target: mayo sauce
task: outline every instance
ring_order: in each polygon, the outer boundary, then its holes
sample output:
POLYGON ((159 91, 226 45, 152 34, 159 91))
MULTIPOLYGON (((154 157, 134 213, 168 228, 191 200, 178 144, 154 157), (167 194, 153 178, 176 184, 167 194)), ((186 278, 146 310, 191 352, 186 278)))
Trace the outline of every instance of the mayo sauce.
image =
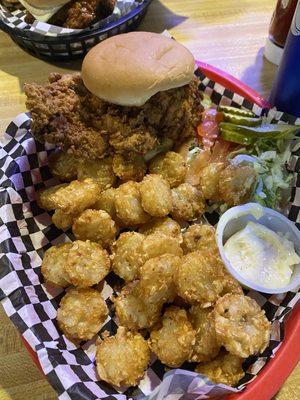
POLYGON ((266 288, 280 288, 289 284, 293 271, 292 267, 300 262, 300 257, 295 251, 293 243, 266 227, 258 223, 248 222, 246 227, 229 238, 224 246, 225 254, 234 269, 244 278, 266 288))

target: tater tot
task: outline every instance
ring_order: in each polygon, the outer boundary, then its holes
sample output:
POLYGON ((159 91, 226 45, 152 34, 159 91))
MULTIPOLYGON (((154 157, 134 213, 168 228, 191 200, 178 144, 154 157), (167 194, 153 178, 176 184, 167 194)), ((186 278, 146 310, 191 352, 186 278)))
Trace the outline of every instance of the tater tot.
POLYGON ((79 216, 75 218, 72 226, 72 230, 76 238, 82 240, 88 240, 99 243, 103 248, 108 248, 116 238, 117 230, 116 224, 110 216, 106 211, 100 210, 86 209, 88 210, 83 211, 79 216))
POLYGON ((242 368, 242 366, 244 359, 235 355, 222 351, 217 358, 212 361, 199 364, 196 368, 195 371, 208 377, 211 382, 219 384, 224 384, 229 386, 233 386, 237 385, 240 380, 244 377, 245 373, 242 368))
POLYGON ((57 209, 52 216, 52 221, 55 226, 59 229, 65 230, 69 229, 72 225, 73 223, 74 217, 72 214, 68 214, 61 210, 62 209, 57 209))
POLYGON ((95 182, 96 182, 99 187, 100 191, 107 189, 114 185, 116 181, 116 177, 113 172, 112 163, 112 158, 110 157, 94 160, 81 160, 78 166, 78 179, 83 180, 87 178, 91 178, 95 182))
POLYGON ((144 237, 143 235, 136 232, 125 232, 120 235, 118 239, 114 244, 112 248, 112 268, 114 272, 126 281, 131 281, 135 279, 139 276, 139 270, 143 263, 142 244, 144 237))
POLYGON ((152 219, 147 223, 143 225, 139 228, 139 232, 143 234, 148 235, 154 233, 161 233, 167 235, 165 236, 180 237, 181 239, 181 228, 179 224, 175 221, 172 219, 168 217, 163 217, 165 218, 154 218, 152 219))
POLYGON ((130 226, 139 225, 147 222, 151 218, 149 214, 145 212, 141 204, 141 197, 139 187, 139 183, 131 181, 129 181, 121 185, 120 185, 116 192, 115 199, 115 204, 117 216, 125 226, 130 226))
POLYGON ((205 207, 205 203, 202 196, 201 192, 193 186, 185 182, 176 188, 172 189, 173 208, 171 212, 172 217, 176 219, 181 219, 186 221, 190 221, 196 219, 202 215, 204 211, 205 207))
POLYGON ((179 185, 184 181, 187 170, 187 166, 185 162, 183 157, 178 153, 170 151, 165 154, 160 154, 155 157, 150 163, 149 169, 151 174, 158 174, 160 175, 169 182, 171 189, 179 185))
POLYGON ((151 349, 156 355, 160 361, 170 367, 178 367, 190 358, 195 340, 195 332, 187 317, 186 311, 174 306, 170 306, 165 312, 161 321, 162 325, 159 329, 153 330, 150 334, 150 345, 151 349))
POLYGON ((58 151, 50 154, 48 161, 50 170, 53 176, 61 181, 65 182, 69 182, 73 180, 77 179, 77 169, 78 161, 74 155, 62 151, 58 151))
POLYGON ((219 186, 219 191, 221 199, 227 204, 231 206, 242 204, 248 201, 253 191, 256 181, 256 173, 253 167, 244 165, 245 166, 237 165, 229 165, 220 173, 219 186))
POLYGON ((166 254, 161 256, 149 259, 140 269, 139 274, 140 275, 139 288, 143 296, 149 303, 160 304, 167 302, 173 301, 176 295, 175 284, 173 278, 180 265, 181 258, 175 255, 170 254, 166 254))
POLYGON ((106 304, 101 295, 98 291, 90 288, 85 289, 71 288, 61 300, 57 313, 57 320, 59 327, 62 331, 69 339, 80 340, 90 340, 100 329, 108 315, 108 310, 106 304))
POLYGON ((218 354, 221 346, 218 342, 214 325, 214 320, 212 312, 212 308, 203 308, 197 305, 190 307, 189 314, 189 319, 196 333, 195 344, 194 343, 192 354, 189 361, 194 362, 198 362, 209 361, 215 358, 218 354))
POLYGON ((56 194, 59 190, 68 186, 67 184, 60 184, 55 186, 39 190, 36 194, 36 200, 39 207, 48 211, 54 210, 57 206, 56 198, 56 194))
POLYGON ((217 201, 221 200, 219 191, 219 187, 220 173, 224 169, 226 165, 222 162, 215 163, 208 163, 201 171, 199 178, 199 188, 202 192, 203 196, 206 200, 217 201))
POLYGON ((118 178, 124 182, 132 180, 138 182, 142 180, 146 172, 146 165, 143 157, 139 155, 130 154, 127 159, 123 154, 114 154, 112 168, 113 166, 113 171, 118 178))
POLYGON ((175 276, 175 281, 178 295, 191 304, 198 303, 205 307, 205 306, 209 306, 219 298, 223 288, 223 280, 224 278, 223 265, 219 258, 206 251, 195 251, 182 257, 181 267, 177 269, 177 273, 175 276))
POLYGON ((106 211, 115 221, 116 216, 115 201, 115 199, 116 189, 112 188, 109 188, 109 189, 102 191, 98 197, 97 200, 93 206, 93 208, 98 210, 102 210, 106 211))
POLYGON ((171 254, 179 256, 182 256, 183 252, 180 245, 181 241, 181 237, 170 237, 165 235, 161 233, 153 233, 153 234, 146 236, 142 244, 142 254, 145 263, 149 259, 165 254, 171 254))
POLYGON ((135 386, 143 376, 147 368, 150 361, 150 349, 147 342, 140 333, 127 331, 124 327, 119 327, 116 335, 108 337, 97 344, 96 359, 96 367, 100 379, 110 384, 118 386, 122 385, 127 386, 135 386))
POLYGON ((69 251, 65 268, 68 276, 68 280, 75 286, 82 288, 90 287, 104 279, 108 273, 110 268, 110 261, 108 253, 98 244, 88 241, 90 240, 84 241, 78 240, 73 243, 69 251))
POLYGON ((85 179, 87 180, 81 181, 75 180, 66 186, 62 187, 55 192, 52 196, 53 206, 54 204, 54 209, 60 209, 67 214, 78 214, 86 209, 91 207, 96 201, 99 194, 99 189, 96 183, 89 179, 85 179))
POLYGON ((66 287, 70 285, 67 274, 65 268, 66 263, 68 256, 69 251, 72 246, 72 243, 66 243, 61 245, 51 247, 45 252, 44 257, 42 262, 41 271, 44 277, 45 281, 58 286, 62 287, 66 287))
POLYGON ((162 306, 161 304, 153 304, 148 302, 141 294, 138 280, 125 285, 118 296, 114 299, 114 303, 118 320, 120 325, 132 330, 143 329, 147 329, 154 325, 159 319, 162 306))
POLYGON ((168 182, 160 176, 152 174, 154 175, 146 175, 140 185, 141 203, 143 208, 146 212, 152 216, 157 217, 165 217, 171 211, 172 207, 172 196, 170 187, 168 182))
POLYGON ((213 313, 216 333, 219 343, 225 347, 227 351, 240 357, 248 357, 257 353, 262 353, 269 344, 270 336, 270 323, 265 315, 265 311, 261 309, 255 300, 247 296, 236 294, 226 294, 216 302, 213 313))
POLYGON ((185 254, 198 250, 206 250, 213 253, 213 254, 218 255, 219 251, 216 240, 215 235, 215 231, 214 227, 208 224, 194 224, 189 227, 183 234, 183 240, 182 247, 185 254))

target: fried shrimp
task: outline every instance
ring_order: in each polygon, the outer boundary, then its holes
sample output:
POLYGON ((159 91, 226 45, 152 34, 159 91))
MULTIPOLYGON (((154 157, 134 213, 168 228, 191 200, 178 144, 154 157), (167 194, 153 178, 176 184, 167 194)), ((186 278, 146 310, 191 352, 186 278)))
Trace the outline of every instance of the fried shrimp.
POLYGON ((180 245, 181 243, 181 237, 170 237, 158 232, 156 232, 145 237, 145 238, 142 244, 142 253, 144 261, 145 262, 150 259, 164 254, 171 254, 179 256, 182 256, 183 252, 180 245))
POLYGON ((96 201, 99 194, 99 189, 96 183, 89 179, 85 179, 84 181, 74 180, 69 184, 58 189, 55 193, 51 195, 51 200, 53 205, 53 209, 60 209, 67 214, 77 214, 92 206, 96 201))
POLYGON ((220 350, 220 346, 217 340, 216 333, 214 325, 214 320, 212 312, 212 308, 202 308, 197 305, 190 307, 189 314, 189 319, 196 333, 195 344, 194 343, 192 354, 189 361, 194 362, 198 362, 209 361, 215 358, 218 354, 220 350))
POLYGON ((142 234, 135 232, 125 232, 120 235, 118 239, 114 244, 112 248, 112 268, 115 273, 128 282, 133 280, 137 278, 139 274, 139 270, 143 263, 142 244, 144 237, 142 234))
POLYGON ((109 271, 110 267, 110 261, 108 253, 98 244, 88 241, 90 240, 84 241, 78 240, 73 243, 69 251, 65 267, 68 279, 73 285, 82 288, 86 288, 98 283, 105 278, 109 271))
POLYGON ((183 240, 182 247, 185 254, 198 250, 205 250, 210 252, 216 255, 219 254, 219 250, 216 241, 215 235, 215 231, 214 227, 208 224, 194 224, 189 227, 183 234, 183 240))
POLYGON ((147 342, 140 333, 127 331, 126 329, 120 326, 115 336, 108 337, 103 340, 98 342, 96 354, 96 366, 98 374, 101 380, 108 382, 110 384, 118 386, 122 385, 129 386, 135 386, 143 376, 147 368, 150 361, 150 349, 147 342))
POLYGON ((41 271, 43 275, 46 282, 62 287, 66 287, 70 285, 67 274, 65 268, 66 263, 68 256, 69 251, 72 246, 72 243, 67 243, 60 245, 52 247, 45 251, 44 257, 42 262, 41 271))
POLYGON ((116 212, 117 216, 125 226, 130 226, 139 225, 147 222, 151 218, 149 214, 145 212, 141 204, 141 197, 139 187, 139 183, 131 181, 129 181, 119 186, 119 187, 116 191, 115 198, 115 202, 116 212))
POLYGON ((78 179, 83 180, 89 178, 96 182, 101 192, 102 191, 109 188, 114 185, 116 181, 116 177, 113 172, 112 163, 112 158, 110 157, 94 160, 81 160, 78 165, 78 179))
POLYGON ((195 332, 187 317, 186 311, 177 307, 171 306, 165 311, 159 328, 154 330, 150 333, 150 346, 152 351, 156 354, 160 361, 170 367, 179 367, 184 362, 190 358, 195 340, 195 332))
POLYGON ((48 211, 54 210, 57 206, 56 198, 56 194, 59 190, 68 186, 67 184, 60 184, 55 186, 43 189, 39 190, 41 191, 36 192, 36 200, 39 207, 48 211))
POLYGON ((214 313, 215 327, 218 341, 231 353, 241 357, 247 357, 254 354, 263 352, 269 343, 270 335, 270 323, 267 319, 264 312, 252 298, 243 295, 235 294, 226 294, 215 303, 214 313))
POLYGON ((147 168, 143 157, 139 155, 135 154, 131 154, 128 158, 121 154, 114 154, 113 159, 113 171, 118 178, 124 182, 132 180, 138 182, 142 180, 146 172, 147 168))
POLYGON ((132 330, 143 329, 147 329, 154 325, 159 320, 161 308, 162 308, 161 304, 150 304, 141 294, 138 281, 134 281, 124 286, 121 291, 118 297, 114 298, 114 303, 116 311, 116 315, 118 318, 120 325, 132 330))
POLYGON ((203 195, 206 200, 217 201, 221 200, 219 191, 219 187, 220 173, 224 169, 226 165, 222 162, 216 162, 212 163, 208 163, 201 171, 201 174, 199 178, 199 188, 203 195))
POLYGON ((220 173, 219 184, 219 189, 220 195, 223 201, 230 206, 242 204, 248 201, 253 191, 254 186, 256 182, 256 173, 253 167, 244 165, 245 166, 237 165, 229 165, 220 173))
POLYGON ((49 165, 49 169, 53 176, 63 182, 69 182, 73 180, 77 179, 77 166, 78 162, 74 156, 74 155, 62 151, 58 151, 50 154, 48 161, 49 165))
POLYGON ((108 310, 106 304, 101 295, 98 291, 90 288, 88 289, 71 288, 62 299, 57 314, 57 320, 59 327, 68 338, 76 340, 90 340, 100 329, 108 315, 108 310))
POLYGON ((182 219, 186 221, 190 221, 196 219, 202 215, 204 211, 205 207, 205 203, 202 196, 201 192, 193 186, 187 183, 183 183, 176 188, 172 189, 173 208, 171 212, 172 217, 176 219, 182 219))
POLYGON ((196 251, 182 256, 181 267, 176 271, 175 280, 178 295, 191 304, 198 303, 205 307, 209 306, 218 299, 223 289, 223 277, 224 279, 223 265, 219 258, 206 251, 196 251))
POLYGON ((160 175, 169 182, 171 188, 177 187, 179 185, 184 182, 185 177, 187 170, 187 166, 181 154, 171 151, 164 154, 160 154, 155 157, 150 163, 149 169, 151 174, 158 174, 160 175))
POLYGON ((152 219, 147 223, 143 225, 139 228, 139 232, 143 234, 148 235, 154 233, 160 233, 173 237, 177 237, 181 238, 181 228, 179 224, 175 221, 168 217, 164 217, 166 218, 154 218, 152 219))
POLYGON ((72 225, 74 220, 74 216, 72 214, 68 214, 64 212, 60 209, 56 209, 53 215, 52 216, 52 222, 58 229, 65 230, 69 229, 72 225))
POLYGON ((235 355, 222 351, 217 358, 212 361, 199 364, 195 370, 195 371, 208 377, 212 382, 224 384, 230 386, 235 386, 243 378, 245 374, 242 368, 242 366, 244 359, 235 355))
POLYGON ((175 286, 173 278, 180 265, 181 258, 175 255, 167 254, 161 256, 149 259, 140 269, 139 273, 140 277, 139 286, 142 296, 146 299, 148 303, 161 304, 174 300, 176 294, 175 291, 175 286))
POLYGON ((171 211, 173 203, 172 202, 172 196, 170 186, 168 182, 160 176, 152 174, 154 175, 146 175, 143 180, 140 184, 141 202, 142 206, 146 212, 152 216, 157 217, 165 217, 171 211))
POLYGON ((115 240, 117 232, 117 228, 115 223, 108 213, 102 210, 96 210, 88 209, 84 211, 76 218, 75 217, 72 227, 73 232, 76 238, 82 240, 90 240, 99 243, 102 247, 107 248, 109 247, 111 243, 115 240))

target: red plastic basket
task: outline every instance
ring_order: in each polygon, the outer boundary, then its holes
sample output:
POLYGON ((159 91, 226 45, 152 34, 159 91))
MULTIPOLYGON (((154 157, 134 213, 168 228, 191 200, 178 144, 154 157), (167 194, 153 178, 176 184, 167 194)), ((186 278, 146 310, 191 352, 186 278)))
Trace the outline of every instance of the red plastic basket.
MULTIPOLYGON (((277 392, 300 360, 300 304, 298 304, 289 315, 285 323, 285 338, 281 346, 274 356, 262 370, 254 381, 248 384, 243 392, 227 396, 225 400, 270 400, 277 392)), ((255 91, 237 79, 225 72, 208 64, 198 61, 197 65, 205 74, 210 79, 242 96, 254 103, 263 108, 269 108, 270 106, 266 100, 255 91)), ((38 367, 42 371, 37 355, 22 336, 25 347, 38 367)))

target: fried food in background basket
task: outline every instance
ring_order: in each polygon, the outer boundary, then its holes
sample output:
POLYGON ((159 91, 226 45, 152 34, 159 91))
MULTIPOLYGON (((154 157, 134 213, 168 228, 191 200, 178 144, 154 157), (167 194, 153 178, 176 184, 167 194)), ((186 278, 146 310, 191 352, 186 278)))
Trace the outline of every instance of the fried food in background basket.
POLYGON ((22 0, 18 1, 14 0, 5 0, 3 4, 16 8, 26 8, 26 13, 25 22, 31 24, 36 20, 67 28, 76 29, 83 29, 87 27, 98 20, 103 19, 110 15, 113 11, 117 0, 46 0, 41 4, 40 0, 22 0))

